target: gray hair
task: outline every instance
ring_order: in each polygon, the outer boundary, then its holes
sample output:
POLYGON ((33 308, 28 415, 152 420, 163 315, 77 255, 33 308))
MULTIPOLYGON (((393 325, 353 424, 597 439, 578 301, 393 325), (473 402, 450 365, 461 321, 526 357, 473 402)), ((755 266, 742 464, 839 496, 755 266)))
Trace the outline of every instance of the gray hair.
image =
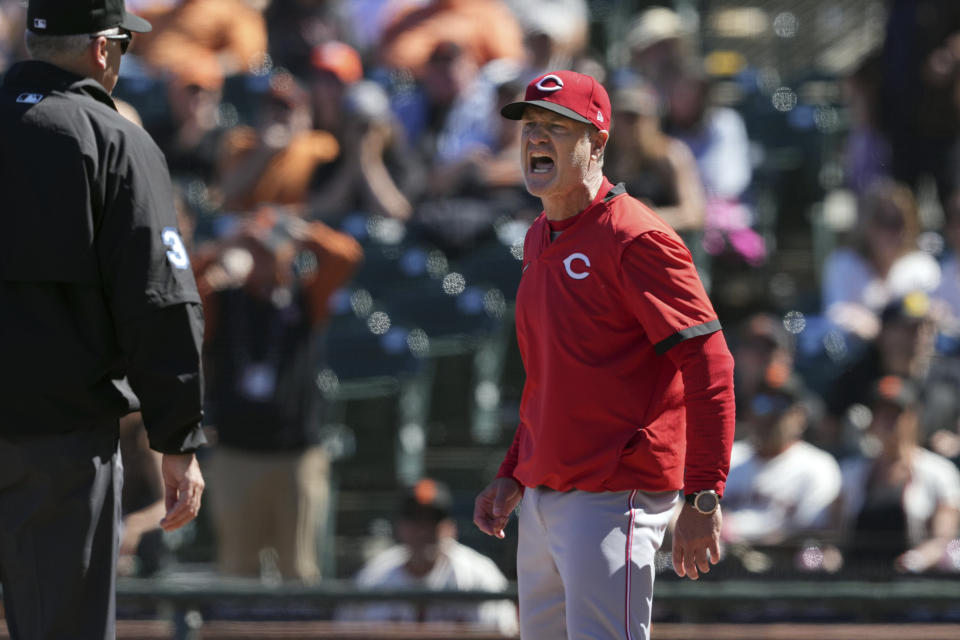
POLYGON ((51 63, 55 63, 75 58, 81 55, 89 45, 91 41, 90 36, 116 35, 122 32, 118 26, 91 34, 54 35, 37 33, 26 29, 24 39, 27 50, 32 59, 51 63))

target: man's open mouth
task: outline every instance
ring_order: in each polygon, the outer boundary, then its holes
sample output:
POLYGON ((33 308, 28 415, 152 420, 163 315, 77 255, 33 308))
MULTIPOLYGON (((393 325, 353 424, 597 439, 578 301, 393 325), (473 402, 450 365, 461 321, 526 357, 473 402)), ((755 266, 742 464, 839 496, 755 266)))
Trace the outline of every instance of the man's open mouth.
POLYGON ((554 167, 554 162, 552 158, 544 154, 531 154, 530 159, 530 172, 536 174, 542 174, 550 172, 554 167))

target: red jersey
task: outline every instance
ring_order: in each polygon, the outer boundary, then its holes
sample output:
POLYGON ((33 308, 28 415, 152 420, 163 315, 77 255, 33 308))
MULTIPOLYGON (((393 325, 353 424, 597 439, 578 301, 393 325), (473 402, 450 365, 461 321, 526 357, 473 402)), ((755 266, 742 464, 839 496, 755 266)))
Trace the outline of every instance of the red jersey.
MULTIPOLYGON (((700 280, 689 252, 677 234, 654 212, 605 179, 594 202, 553 240, 549 223, 542 213, 525 236, 523 272, 516 301, 516 322, 519 346, 527 375, 516 438, 497 476, 513 477, 524 486, 547 486, 557 490, 614 491, 639 489, 653 492, 684 488, 686 433, 684 382, 679 368, 666 352, 687 339, 720 331, 720 324, 700 280)), ((732 415, 724 415, 714 449, 728 448, 732 439, 732 415)), ((727 472, 723 467, 700 488, 721 488, 727 472)), ((722 390, 723 401, 732 407, 732 384, 722 390)), ((716 467, 730 456, 720 452, 716 467)))

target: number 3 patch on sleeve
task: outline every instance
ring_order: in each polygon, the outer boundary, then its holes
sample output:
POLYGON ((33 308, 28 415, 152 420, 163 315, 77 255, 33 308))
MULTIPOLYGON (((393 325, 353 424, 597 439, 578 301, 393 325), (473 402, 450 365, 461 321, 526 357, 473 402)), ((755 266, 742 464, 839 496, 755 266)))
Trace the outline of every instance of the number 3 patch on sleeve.
POLYGON ((178 269, 187 269, 190 264, 189 257, 183 242, 177 230, 171 227, 167 227, 162 230, 161 237, 163 244, 169 249, 166 253, 167 258, 172 266, 178 269))

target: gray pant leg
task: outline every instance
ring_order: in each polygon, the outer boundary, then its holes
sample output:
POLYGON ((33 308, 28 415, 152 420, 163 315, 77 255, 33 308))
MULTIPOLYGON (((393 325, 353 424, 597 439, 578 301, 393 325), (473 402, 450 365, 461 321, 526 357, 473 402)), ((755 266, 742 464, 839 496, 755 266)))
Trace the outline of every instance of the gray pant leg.
POLYGON ((0 439, 0 573, 8 626, 13 640, 113 640, 115 636, 115 583, 121 501, 122 475, 115 427, 46 437, 15 443, 0 439))
POLYGON ((678 497, 678 492, 660 493, 629 492, 591 493, 577 491, 561 492, 527 488, 521 507, 518 558, 518 583, 522 637, 526 640, 566 639, 571 640, 648 640, 654 578, 654 556, 661 543, 678 497))
POLYGON ((554 558, 551 534, 544 525, 540 504, 544 493, 551 493, 537 488, 526 488, 519 511, 519 532, 517 561, 520 629, 523 640, 564 640, 567 636, 564 586, 554 558))
POLYGON ((678 500, 677 493, 649 493, 635 491, 592 494, 583 492, 571 492, 569 503, 561 508, 562 517, 554 524, 569 544, 568 552, 562 555, 557 564, 566 584, 568 639, 573 640, 604 638, 630 640, 649 640, 655 569, 655 553, 662 543, 665 531, 678 500))

